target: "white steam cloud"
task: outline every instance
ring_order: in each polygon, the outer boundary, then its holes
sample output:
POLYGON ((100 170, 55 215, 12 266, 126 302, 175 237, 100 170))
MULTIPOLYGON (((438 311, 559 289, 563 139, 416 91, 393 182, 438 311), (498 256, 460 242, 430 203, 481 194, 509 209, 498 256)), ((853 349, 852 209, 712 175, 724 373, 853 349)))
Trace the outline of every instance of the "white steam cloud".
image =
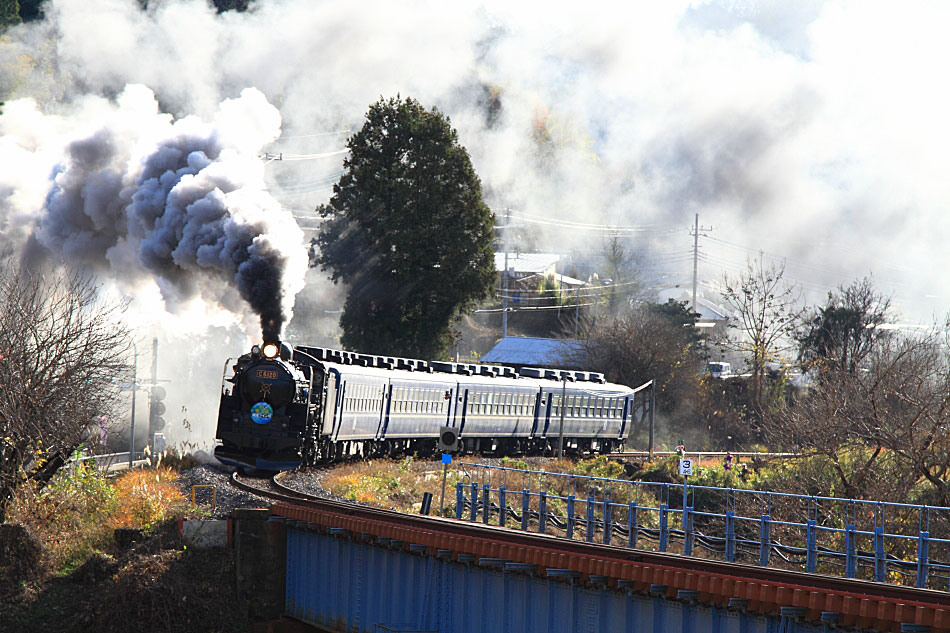
MULTIPOLYGON (((914 319, 950 312, 950 215, 945 211, 950 197, 950 90, 941 79, 950 44, 944 33, 950 6, 936 2, 803 1, 729 0, 611 3, 395 3, 373 0, 356 3, 256 0, 247 13, 215 14, 204 0, 156 0, 143 12, 137 0, 49 0, 44 21, 11 28, 0 40, 0 82, 7 102, 0 126, 0 237, 19 247, 30 240, 112 271, 126 284, 157 277, 167 310, 196 297, 239 314, 243 299, 222 283, 227 240, 243 243, 221 221, 224 207, 237 225, 263 227, 262 251, 294 258, 304 251, 285 211, 290 208, 306 231, 318 225, 312 208, 328 198, 342 158, 265 164, 255 157, 261 151, 301 155, 339 150, 347 135, 332 132, 360 127, 367 106, 382 96, 409 95, 448 114, 471 155, 492 208, 510 208, 538 249, 595 251, 603 246, 603 232, 565 231, 536 220, 643 226, 642 238, 635 241, 648 282, 689 285, 692 269, 690 227, 695 213, 710 230, 701 240, 700 278, 709 282, 737 272, 760 251, 788 261, 788 275, 819 301, 828 290, 867 274, 914 319), (181 174, 175 187, 164 184, 157 172, 181 174), (224 234, 213 238, 203 232, 205 217, 224 234), (169 218, 150 226, 161 203, 169 218), (187 248, 163 238, 180 232, 187 248)), ((341 295, 313 273, 303 294, 309 311, 291 322, 313 342, 332 328, 341 295)), ((289 303, 297 285, 282 295, 289 303)), ((143 304, 155 306, 154 290, 143 304)))

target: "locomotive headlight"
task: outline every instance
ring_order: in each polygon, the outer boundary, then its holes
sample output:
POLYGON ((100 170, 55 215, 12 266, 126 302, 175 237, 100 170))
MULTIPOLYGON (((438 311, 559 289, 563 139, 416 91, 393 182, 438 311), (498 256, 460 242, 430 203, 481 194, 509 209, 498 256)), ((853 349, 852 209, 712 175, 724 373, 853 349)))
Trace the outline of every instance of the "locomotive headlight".
POLYGON ((256 358, 260 356, 261 352, 261 350, 260 346, 255 344, 256 345, 253 345, 251 349, 251 353, 252 357, 256 358))
POLYGON ((278 355, 279 349, 277 345, 273 343, 268 343, 263 346, 262 352, 265 358, 272 359, 278 355))

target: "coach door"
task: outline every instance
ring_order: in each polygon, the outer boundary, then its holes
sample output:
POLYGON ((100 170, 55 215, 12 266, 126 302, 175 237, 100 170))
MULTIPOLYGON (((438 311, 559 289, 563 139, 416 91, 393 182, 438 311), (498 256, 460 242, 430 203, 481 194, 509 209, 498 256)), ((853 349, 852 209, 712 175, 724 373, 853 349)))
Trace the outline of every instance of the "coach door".
POLYGON ((331 435, 332 433, 335 420, 335 413, 337 409, 337 385, 339 376, 337 372, 330 370, 327 374, 326 386, 324 398, 324 404, 322 428, 322 435, 331 435))
POLYGON ((461 384, 457 392, 458 396, 456 399, 456 413, 453 426, 455 426, 458 430, 458 435, 461 437, 464 426, 466 421, 468 408, 469 391, 467 388, 462 389, 461 384))

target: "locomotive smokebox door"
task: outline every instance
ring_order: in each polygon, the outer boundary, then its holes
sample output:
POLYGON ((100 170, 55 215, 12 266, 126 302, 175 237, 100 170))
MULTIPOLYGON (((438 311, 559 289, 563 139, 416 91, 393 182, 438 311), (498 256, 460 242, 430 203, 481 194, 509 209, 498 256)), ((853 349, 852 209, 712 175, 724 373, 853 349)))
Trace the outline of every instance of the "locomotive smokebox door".
POLYGON ((444 426, 440 430, 438 445, 440 452, 453 453, 457 451, 459 443, 458 433, 456 429, 452 427, 444 426))

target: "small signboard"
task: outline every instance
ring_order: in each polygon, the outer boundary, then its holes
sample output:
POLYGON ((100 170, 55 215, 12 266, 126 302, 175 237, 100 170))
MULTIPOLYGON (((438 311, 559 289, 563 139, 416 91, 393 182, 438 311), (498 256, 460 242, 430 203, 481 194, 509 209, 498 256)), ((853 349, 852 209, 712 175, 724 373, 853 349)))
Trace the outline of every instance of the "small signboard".
POLYGON ((451 464, 452 462, 452 455, 449 453, 443 453, 442 456, 442 463, 445 464, 451 464))
POLYGON ((683 476, 691 476, 693 473, 693 464, 692 459, 688 458, 681 458, 679 461, 679 474, 683 476))

